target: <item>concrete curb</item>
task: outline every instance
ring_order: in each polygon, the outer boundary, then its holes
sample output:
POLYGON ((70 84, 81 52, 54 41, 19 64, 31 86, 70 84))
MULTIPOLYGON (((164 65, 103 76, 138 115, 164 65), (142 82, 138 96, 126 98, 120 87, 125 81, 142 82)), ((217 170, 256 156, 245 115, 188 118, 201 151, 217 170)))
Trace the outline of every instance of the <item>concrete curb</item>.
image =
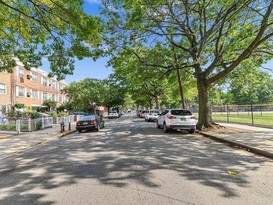
POLYGON ((196 132, 204 136, 218 142, 227 144, 232 147, 237 147, 242 149, 246 151, 248 151, 261 156, 271 159, 273 159, 273 153, 259 149, 239 142, 232 141, 215 136, 205 133, 201 131, 198 131, 196 132))
POLYGON ((62 134, 57 136, 57 138, 62 138, 73 133, 77 131, 78 130, 73 130, 63 133, 62 134))

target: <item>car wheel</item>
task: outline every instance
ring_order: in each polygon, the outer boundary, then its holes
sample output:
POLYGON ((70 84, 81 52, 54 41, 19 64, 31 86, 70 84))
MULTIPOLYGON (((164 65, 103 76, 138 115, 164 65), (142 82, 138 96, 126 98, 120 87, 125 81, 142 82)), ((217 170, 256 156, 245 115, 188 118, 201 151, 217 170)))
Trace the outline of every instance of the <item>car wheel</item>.
POLYGON ((83 130, 78 130, 79 133, 83 132, 81 131, 83 130))
POLYGON ((193 134, 195 131, 195 129, 190 129, 189 132, 191 134, 193 134))
POLYGON ((165 121, 163 124, 163 129, 166 134, 167 132, 168 134, 169 130, 166 125, 165 121))
POLYGON ((157 121, 156 125, 159 130, 161 127, 158 123, 157 121))

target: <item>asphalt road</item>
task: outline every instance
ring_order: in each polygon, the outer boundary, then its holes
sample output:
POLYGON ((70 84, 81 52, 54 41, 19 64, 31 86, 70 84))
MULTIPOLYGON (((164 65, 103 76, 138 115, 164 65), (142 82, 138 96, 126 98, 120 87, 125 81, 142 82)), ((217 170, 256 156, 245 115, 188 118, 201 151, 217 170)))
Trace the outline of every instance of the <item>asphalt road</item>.
POLYGON ((33 149, 1 161, 0 166, 0 204, 93 204, 97 205, 104 204, 108 205, 137 204, 157 205, 162 204, 178 204, 185 205, 198 204, 202 205, 227 204, 273 204, 273 161, 211 141, 196 134, 192 135, 187 133, 175 132, 166 134, 160 129, 155 128, 155 123, 149 123, 141 119, 131 116, 124 116, 118 119, 106 120, 106 127, 99 132, 86 132, 73 134, 59 140, 48 142, 33 149))

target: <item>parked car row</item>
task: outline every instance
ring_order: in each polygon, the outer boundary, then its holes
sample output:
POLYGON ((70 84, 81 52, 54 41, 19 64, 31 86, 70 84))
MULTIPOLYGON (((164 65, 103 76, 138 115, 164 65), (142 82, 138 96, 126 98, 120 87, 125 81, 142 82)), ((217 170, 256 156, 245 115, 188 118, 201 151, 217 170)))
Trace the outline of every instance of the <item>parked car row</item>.
POLYGON ((190 110, 184 109, 167 109, 160 113, 161 112, 157 109, 153 109, 149 110, 142 110, 137 113, 138 117, 146 119, 144 120, 148 122, 152 121, 156 121, 156 127, 158 128, 162 128, 166 134, 168 132, 171 130, 186 130, 190 132, 188 133, 194 133, 196 128, 196 121, 194 116, 191 112, 190 110))

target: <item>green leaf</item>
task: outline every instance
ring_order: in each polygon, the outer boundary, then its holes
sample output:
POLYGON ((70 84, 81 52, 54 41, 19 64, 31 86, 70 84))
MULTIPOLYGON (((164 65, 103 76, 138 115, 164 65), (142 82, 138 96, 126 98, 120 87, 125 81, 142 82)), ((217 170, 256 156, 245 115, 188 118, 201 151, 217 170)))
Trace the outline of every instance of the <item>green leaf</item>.
POLYGON ((235 170, 228 170, 225 172, 229 175, 234 176, 239 176, 239 172, 235 170))

